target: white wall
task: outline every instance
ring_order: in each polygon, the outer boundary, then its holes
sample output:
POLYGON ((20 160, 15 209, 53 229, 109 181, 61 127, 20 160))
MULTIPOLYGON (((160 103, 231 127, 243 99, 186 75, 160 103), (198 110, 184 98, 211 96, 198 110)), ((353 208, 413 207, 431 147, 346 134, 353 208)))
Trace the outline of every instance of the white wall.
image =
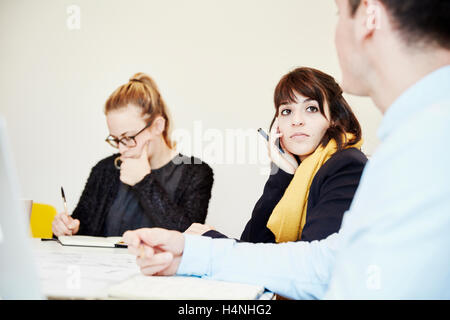
MULTIPOLYGON (((308 66, 320 69, 340 79, 340 72, 334 46, 334 29, 337 19, 334 1, 282 0, 153 0, 146 1, 93 0, 45 0, 35 1, 1 0, 0 8, 0 112, 7 120, 24 197, 51 204, 62 210, 59 187, 63 184, 71 209, 76 205, 91 167, 99 160, 114 151, 103 140, 108 134, 103 112, 103 105, 110 93, 136 72, 146 72, 154 78, 171 110, 176 132, 188 132, 196 139, 191 149, 186 145, 180 151, 201 157, 214 168, 215 180, 207 223, 232 236, 238 237, 262 191, 267 176, 263 172, 267 160, 263 143, 256 135, 256 128, 268 128, 273 115, 273 91, 281 76, 297 66, 308 66), (228 161, 213 156, 215 146, 222 150, 219 143, 239 142, 226 137, 225 133, 237 133, 236 129, 254 132, 254 137, 249 137, 242 152, 236 147, 227 152, 228 161), (73 16, 65 11, 71 4, 80 7, 80 29, 70 30, 67 24, 73 16), (262 157, 257 163, 250 158, 256 154, 252 149, 255 142, 262 157), (237 160, 240 156, 245 160, 241 165, 237 160)), ((378 144, 376 129, 382 116, 368 98, 347 97, 361 123, 365 140, 364 151, 371 154, 378 144)))

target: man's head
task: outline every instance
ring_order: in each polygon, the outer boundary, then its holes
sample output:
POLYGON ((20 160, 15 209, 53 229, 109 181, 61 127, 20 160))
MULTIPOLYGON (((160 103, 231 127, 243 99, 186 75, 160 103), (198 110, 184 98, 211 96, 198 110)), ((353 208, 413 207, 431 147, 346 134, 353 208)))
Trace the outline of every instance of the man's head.
MULTIPOLYGON (((394 25, 400 36, 407 45, 433 45, 444 48, 450 49, 450 2, 445 0, 426 0, 428 1, 414 0, 401 1, 397 0, 378 0, 384 6, 390 17, 391 23, 394 25)), ((350 8, 350 13, 353 17, 363 1, 359 0, 348 0, 350 8)))
POLYGON ((380 66, 400 51, 405 55, 437 49, 442 50, 450 50, 450 1, 434 0, 410 0, 406 1, 392 0, 336 0, 339 12, 339 20, 336 30, 335 41, 340 64, 343 73, 342 86, 345 92, 360 95, 371 95, 374 83, 374 65, 380 66))

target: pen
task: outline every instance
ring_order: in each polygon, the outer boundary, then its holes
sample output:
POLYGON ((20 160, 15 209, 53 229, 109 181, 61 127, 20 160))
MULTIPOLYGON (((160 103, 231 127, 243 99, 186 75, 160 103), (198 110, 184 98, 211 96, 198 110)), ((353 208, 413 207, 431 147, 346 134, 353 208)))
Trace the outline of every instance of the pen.
POLYGON ((145 256, 145 250, 144 245, 140 245, 140 251, 139 258, 144 258, 145 256))
POLYGON ((68 215, 70 215, 67 208, 67 204, 65 195, 63 187, 61 185, 61 193, 63 200, 63 201, 65 212, 68 215))
MULTIPOLYGON (((65 214, 69 216, 71 215, 68 211, 67 207, 67 203, 63 187, 61 185, 61 194, 63 199, 64 209, 65 210, 65 214)), ((70 229, 71 233, 72 236, 73 232, 73 231, 71 227, 67 227, 70 229)))

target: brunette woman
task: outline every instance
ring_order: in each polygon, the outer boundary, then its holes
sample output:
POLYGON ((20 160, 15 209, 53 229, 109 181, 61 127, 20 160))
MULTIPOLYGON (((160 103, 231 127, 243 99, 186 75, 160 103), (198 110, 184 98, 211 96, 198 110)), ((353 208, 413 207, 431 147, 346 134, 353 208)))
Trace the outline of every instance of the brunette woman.
MULTIPOLYGON (((362 143, 360 124, 342 94, 342 90, 332 77, 318 70, 310 68, 297 68, 283 77, 276 87, 274 96, 275 114, 271 124, 270 136, 268 148, 272 164, 272 173, 265 185, 263 194, 256 204, 249 220, 239 240, 249 242, 265 242, 310 241, 323 239, 339 230, 344 214, 349 208, 358 185, 367 158, 360 150, 362 143), (284 151, 280 152, 277 147, 278 142, 284 151)), ((208 225, 194 224, 185 232, 213 237, 227 237, 208 225)))

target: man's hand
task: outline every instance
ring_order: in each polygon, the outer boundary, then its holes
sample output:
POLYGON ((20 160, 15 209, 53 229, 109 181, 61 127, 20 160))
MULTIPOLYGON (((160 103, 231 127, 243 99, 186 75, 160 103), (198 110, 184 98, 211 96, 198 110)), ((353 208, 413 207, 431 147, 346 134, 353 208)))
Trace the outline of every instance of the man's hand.
POLYGON ((183 234, 177 231, 168 230, 160 228, 144 228, 136 230, 124 232, 123 240, 128 246, 129 252, 137 256, 136 261, 141 270, 144 275, 174 275, 178 269, 183 252, 185 243, 183 234))
POLYGON ((148 159, 148 143, 146 143, 139 158, 130 158, 122 157, 120 158, 122 162, 120 166, 120 180, 124 183, 128 185, 133 186, 138 183, 147 175, 151 172, 151 168, 148 159))

